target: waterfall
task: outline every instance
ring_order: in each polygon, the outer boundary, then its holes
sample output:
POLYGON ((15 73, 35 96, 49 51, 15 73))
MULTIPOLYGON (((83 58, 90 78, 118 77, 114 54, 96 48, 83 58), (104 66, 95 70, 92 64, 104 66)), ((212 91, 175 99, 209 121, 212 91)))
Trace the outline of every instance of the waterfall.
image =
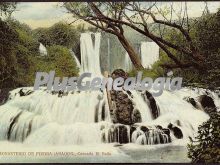
POLYGON ((144 68, 151 68, 152 64, 154 64, 159 58, 159 49, 158 45, 154 42, 142 42, 141 45, 141 61, 144 68))
POLYGON ((46 56, 47 54, 47 50, 45 46, 41 43, 40 42, 39 51, 42 56, 46 56))
MULTIPOLYGON (((196 99, 199 95, 204 94, 206 90, 201 90, 197 91, 186 88, 174 92, 164 91, 162 95, 155 98, 161 112, 159 117, 153 120, 149 106, 137 91, 132 91, 132 96, 131 98, 134 103, 134 107, 140 111, 142 122, 134 124, 135 128, 121 124, 112 124, 110 117, 110 113, 108 107, 106 91, 84 91, 80 92, 76 91, 67 93, 60 94, 47 91, 43 88, 37 91, 32 91, 31 87, 22 88, 26 96, 20 96, 19 92, 21 88, 16 89, 10 92, 9 99, 6 104, 0 106, 0 140, 6 140, 23 142, 29 145, 59 145, 80 144, 103 143, 115 142, 126 143, 130 142, 140 144, 145 144, 149 145, 153 144, 164 143, 175 141, 175 137, 171 134, 172 140, 170 140, 168 135, 162 130, 156 126, 162 126, 163 128, 167 128, 168 124, 171 123, 179 127, 183 133, 183 138, 187 141, 189 136, 195 137, 198 126, 209 118, 207 114, 201 110, 196 109, 191 104, 184 100, 184 98, 189 96, 196 99)), ((219 103, 219 99, 215 93, 211 93, 216 103, 219 103)))
POLYGON ((80 67, 80 63, 78 59, 73 51, 73 50, 70 49, 70 52, 75 61, 77 65, 77 67, 81 68, 80 67))
POLYGON ((135 104, 135 108, 136 108, 140 111, 142 119, 142 122, 150 121, 152 120, 152 116, 150 110, 150 109, 146 103, 146 102, 143 101, 143 98, 139 92, 135 91, 131 91, 133 96, 133 100, 135 104))
POLYGON ((81 56, 81 64, 80 73, 89 72, 90 72, 96 75, 101 75, 100 64, 99 52, 100 48, 101 33, 82 33, 81 36, 80 40, 81 56), (94 35, 95 39, 94 43, 93 45, 92 35, 94 35))
MULTIPOLYGON (((202 89, 196 90, 187 88, 183 88, 180 90, 171 92, 171 91, 164 90, 162 95, 161 96, 155 97, 155 99, 160 109, 160 116, 155 120, 145 122, 146 124, 151 125, 160 125, 164 127, 167 127, 169 123, 172 123, 181 127, 181 129, 183 133, 184 139, 187 140, 189 136, 194 137, 198 129, 198 127, 202 122, 206 121, 209 117, 204 111, 196 109, 196 108, 185 100, 184 98, 189 97, 194 98, 196 101, 200 95, 206 94, 206 90, 202 89)), ((220 102, 220 98, 214 97, 213 98, 215 102, 220 102)), ((217 95, 213 92, 210 92, 211 95, 217 95)))
MULTIPOLYGON (((0 107, 0 140, 24 141, 31 131, 31 136, 24 142, 32 144, 37 141, 42 144, 47 143, 59 142, 61 144, 68 144, 68 138, 71 137, 70 142, 72 139, 72 144, 89 143, 93 140, 101 142, 101 138, 97 138, 99 137, 101 125, 110 122, 110 118, 107 102, 106 93, 98 91, 90 92, 85 92, 65 93, 62 97, 58 97, 58 95, 43 89, 34 92, 27 96, 21 97, 19 95, 20 87, 11 92, 10 99, 7 104, 0 107), (88 139, 86 143, 84 139, 88 139), (91 137, 85 136, 87 134, 91 137), (2 127, 4 125, 7 127, 2 127)), ((23 89, 27 91, 33 90, 30 88, 23 89)))
MULTIPOLYGON (((132 100, 131 105, 140 112, 141 121, 131 125, 127 125, 111 122, 110 113, 106 91, 72 91, 68 92, 62 91, 57 92, 51 91, 47 91, 43 86, 40 90, 34 91, 32 87, 16 88, 10 92, 9 100, 0 107, 0 141, 9 141, 22 142, 26 145, 62 145, 89 144, 93 143, 97 144, 106 143, 133 143, 150 145, 168 143, 178 141, 171 129, 167 129, 170 123, 178 127, 183 132, 183 140, 187 141, 189 136, 194 137, 199 125, 210 117, 204 111, 197 109, 183 98, 190 97, 196 100, 199 96, 207 92, 203 89, 195 89, 183 88, 177 91, 163 91, 162 95, 154 98, 160 110, 160 115, 154 120, 152 116, 152 109, 139 91, 131 91, 128 97, 132 100)), ((80 41, 81 43, 81 72, 91 72, 96 75, 101 75, 99 57, 100 33, 93 34, 91 33, 82 33, 80 41), (95 35, 95 42, 93 43, 91 35, 95 35)), ((215 103, 218 107, 220 104, 220 98, 213 92, 209 92, 215 103)), ((152 49, 151 55, 156 51, 152 49)))

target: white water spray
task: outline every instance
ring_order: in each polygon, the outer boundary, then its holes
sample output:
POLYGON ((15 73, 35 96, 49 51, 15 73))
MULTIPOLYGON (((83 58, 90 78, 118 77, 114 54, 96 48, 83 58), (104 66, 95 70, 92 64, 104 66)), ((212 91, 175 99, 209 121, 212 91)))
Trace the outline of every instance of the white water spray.
MULTIPOLYGON (((85 144, 109 142, 118 142, 121 137, 119 127, 123 129, 123 124, 113 124, 111 121, 107 98, 105 91, 84 91, 80 92, 76 91, 67 93, 55 93, 47 91, 43 88, 32 93, 32 88, 22 88, 25 93, 30 89, 30 94, 26 96, 19 96, 20 88, 11 91, 10 101, 0 107, 0 140, 6 140, 22 142, 28 145, 66 145, 85 144)), ((189 103, 182 98, 188 96, 196 99, 199 95, 204 94, 205 90, 193 90, 185 88, 178 91, 172 92, 168 91, 164 91, 162 95, 155 98, 156 102, 160 109, 160 114, 158 118, 154 120, 152 119, 151 110, 138 91, 133 91, 131 99, 135 103, 134 107, 138 109, 142 119, 142 123, 136 123, 136 125, 150 127, 154 128, 155 124, 167 128, 168 123, 178 124, 182 131, 184 140, 187 140, 189 136, 194 136, 197 130, 199 124, 200 124, 208 119, 208 115, 201 110, 196 109, 189 103)), ((97 75, 101 75, 99 57, 100 33, 95 34, 95 44, 92 43, 91 33, 83 33, 81 37, 81 57, 82 61, 81 68, 81 72, 91 72, 97 75)), ((124 126, 126 130, 125 132, 129 142, 140 144, 155 144, 155 141, 160 141, 159 136, 162 133, 153 129, 146 137, 139 128, 130 135, 131 131, 129 126, 124 126)), ((216 104, 219 105, 219 98, 213 93, 211 93, 216 104)), ((167 134, 162 134, 163 141, 167 141, 167 134)), ((176 139, 172 137, 172 142, 176 139)))
POLYGON ((47 54, 47 50, 45 46, 41 43, 40 42, 39 51, 42 56, 46 56, 47 54))
POLYGON ((98 76, 99 75, 101 75, 100 65, 100 61, 99 54, 100 46, 101 34, 99 33, 82 33, 81 36, 80 40, 81 56, 81 67, 80 72, 81 74, 85 72, 89 72, 94 74, 98 76), (94 35, 95 39, 95 41, 93 45, 92 36, 90 35, 94 35))
POLYGON ((80 67, 80 63, 74 52, 70 49, 70 52, 75 61, 77 65, 77 67, 81 68, 80 67))

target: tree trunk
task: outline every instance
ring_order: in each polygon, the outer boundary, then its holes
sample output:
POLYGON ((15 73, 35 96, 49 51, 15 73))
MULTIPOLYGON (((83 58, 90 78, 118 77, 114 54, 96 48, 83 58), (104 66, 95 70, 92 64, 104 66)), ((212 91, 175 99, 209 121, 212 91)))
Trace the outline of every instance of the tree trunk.
POLYGON ((124 36, 125 35, 119 35, 117 36, 120 42, 127 52, 131 60, 131 61, 136 69, 142 69, 144 68, 141 63, 141 61, 138 55, 134 50, 132 46, 130 44, 126 39, 124 36))

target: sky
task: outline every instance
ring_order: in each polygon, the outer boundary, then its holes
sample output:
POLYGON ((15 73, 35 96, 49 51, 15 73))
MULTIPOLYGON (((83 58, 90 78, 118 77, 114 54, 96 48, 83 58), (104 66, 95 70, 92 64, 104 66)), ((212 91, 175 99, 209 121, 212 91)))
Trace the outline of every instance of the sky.
MULTIPOLYGON (((65 9, 61 7, 61 3, 57 2, 23 2, 19 3, 16 10, 13 14, 12 16, 16 19, 23 23, 27 23, 30 27, 34 29, 40 27, 49 27, 56 23, 60 21, 68 22, 72 22, 70 21, 73 20, 72 15, 68 13, 65 9)), ((188 6, 189 17, 200 17, 204 8, 204 2, 187 2, 188 6)), ((218 2, 212 1, 214 2, 208 2, 208 5, 210 12, 216 12, 219 7, 220 9, 220 1, 218 2)), ((174 6, 174 7, 177 11, 180 9, 181 3, 179 2, 173 2, 174 6)), ((163 2, 159 5, 168 5, 172 2, 163 2)))

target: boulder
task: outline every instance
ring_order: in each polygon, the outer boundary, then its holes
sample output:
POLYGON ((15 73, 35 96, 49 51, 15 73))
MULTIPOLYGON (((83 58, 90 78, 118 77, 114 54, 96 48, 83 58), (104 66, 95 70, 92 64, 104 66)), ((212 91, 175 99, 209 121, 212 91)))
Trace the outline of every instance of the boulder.
POLYGON ((176 126, 175 126, 171 123, 169 123, 168 128, 173 132, 174 136, 178 139, 182 139, 183 138, 183 134, 180 128, 176 126))
POLYGON ((154 98, 150 92, 146 91, 145 91, 144 95, 147 97, 144 97, 146 102, 148 100, 149 102, 149 106, 151 110, 151 113, 153 117, 153 119, 156 119, 159 115, 160 111, 159 113, 159 109, 154 98))
MULTIPOLYGON (((134 108, 133 104, 131 99, 129 99, 127 91, 119 91, 111 90, 110 92, 112 104, 114 108, 111 112, 110 112, 113 123, 119 123, 127 125, 130 125, 134 123, 135 122, 140 121, 139 116, 137 110, 135 113, 133 112, 134 108)), ((122 77, 126 79, 128 76, 126 72, 121 69, 116 69, 111 75, 112 78, 115 79, 119 77, 122 77)))
POLYGON ((193 107, 198 108, 197 104, 194 98, 186 97, 188 98, 184 98, 184 100, 190 103, 193 107))
POLYGON ((21 97, 29 95, 33 93, 34 91, 31 90, 23 91, 25 89, 21 88, 19 92, 18 92, 21 97))
POLYGON ((204 95, 200 95, 198 100, 200 103, 205 112, 209 113, 211 109, 211 111, 216 111, 217 109, 213 100, 210 96, 204 95))
POLYGON ((118 142, 121 144, 130 142, 129 141, 129 139, 127 131, 127 127, 124 125, 120 125, 116 128, 118 129, 115 129, 116 135, 117 138, 118 136, 118 142))
POLYGON ((121 77, 125 79, 129 78, 128 77, 128 75, 124 70, 120 69, 117 69, 113 71, 111 75, 112 78, 115 79, 119 77, 121 77))
POLYGON ((145 126, 141 126, 140 129, 144 132, 148 132, 150 130, 145 126))
POLYGON ((138 109, 134 109, 133 112, 132 119, 132 123, 140 123, 142 121, 141 116, 141 115, 138 109))

